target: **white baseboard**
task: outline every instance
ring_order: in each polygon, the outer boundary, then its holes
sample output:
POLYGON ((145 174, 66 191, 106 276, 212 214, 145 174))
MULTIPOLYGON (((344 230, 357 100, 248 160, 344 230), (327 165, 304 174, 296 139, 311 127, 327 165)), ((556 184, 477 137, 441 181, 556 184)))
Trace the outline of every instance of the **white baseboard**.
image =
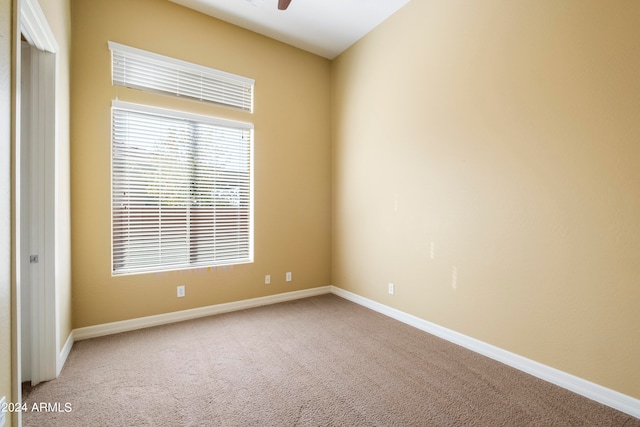
POLYGON ((145 328, 219 314, 304 298, 330 293, 331 291, 331 286, 326 286, 309 289, 284 293, 263 297, 209 306, 174 312, 139 318, 86 327, 74 329, 72 333, 73 337, 76 341, 145 328))
POLYGON ((71 331, 63 347, 58 356, 57 360, 57 364, 56 377, 59 376, 65 364, 74 342, 74 331, 71 331))
POLYGON ((414 316, 334 286, 332 286, 331 292, 336 295, 417 328, 517 369, 556 385, 640 419, 640 400, 583 379, 578 377, 518 355, 414 316))

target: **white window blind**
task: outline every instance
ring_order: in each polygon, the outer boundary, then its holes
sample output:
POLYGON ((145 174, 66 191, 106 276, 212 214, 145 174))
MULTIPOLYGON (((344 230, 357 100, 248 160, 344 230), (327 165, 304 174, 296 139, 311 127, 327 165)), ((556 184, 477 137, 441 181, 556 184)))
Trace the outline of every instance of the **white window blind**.
POLYGON ((112 266, 113 274, 122 274, 253 262, 252 157, 252 125, 114 101, 112 111, 112 266))
POLYGON ((112 52, 112 84, 121 86, 206 101, 233 107, 252 112, 253 108, 253 96, 254 80, 248 78, 187 62, 112 42, 108 42, 109 47, 112 52))

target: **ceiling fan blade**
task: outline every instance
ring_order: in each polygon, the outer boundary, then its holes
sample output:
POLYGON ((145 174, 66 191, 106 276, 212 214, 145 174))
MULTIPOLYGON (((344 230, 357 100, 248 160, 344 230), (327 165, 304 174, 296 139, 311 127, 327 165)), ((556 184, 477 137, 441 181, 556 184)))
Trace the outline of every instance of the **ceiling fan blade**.
POLYGON ((278 0, 278 9, 281 10, 286 10, 291 2, 291 0, 278 0))

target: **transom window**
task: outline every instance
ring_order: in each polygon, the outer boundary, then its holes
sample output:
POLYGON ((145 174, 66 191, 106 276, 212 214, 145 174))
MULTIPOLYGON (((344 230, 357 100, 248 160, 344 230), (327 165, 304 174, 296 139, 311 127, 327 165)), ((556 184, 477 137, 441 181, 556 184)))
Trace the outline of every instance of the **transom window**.
POLYGON ((109 48, 112 53, 112 84, 118 86, 199 100, 241 109, 249 112, 253 112, 253 96, 254 80, 249 78, 165 56, 113 42, 108 42, 109 48))

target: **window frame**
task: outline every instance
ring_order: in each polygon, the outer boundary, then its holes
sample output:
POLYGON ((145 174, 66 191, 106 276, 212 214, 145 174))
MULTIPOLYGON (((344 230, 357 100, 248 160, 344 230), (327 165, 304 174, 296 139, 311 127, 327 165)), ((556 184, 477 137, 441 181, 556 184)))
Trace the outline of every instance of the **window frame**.
MULTIPOLYGON (((112 276, 121 276, 135 274, 144 274, 162 272, 245 264, 254 262, 254 127, 252 123, 243 122, 196 114, 178 110, 172 110, 145 105, 113 100, 111 108, 111 169, 110 173, 111 183, 110 213, 111 221, 111 270, 112 276), (116 209, 114 194, 114 134, 115 110, 127 111, 144 114, 148 114, 158 117, 165 117, 171 120, 177 120, 229 128, 240 129, 250 132, 247 144, 249 165, 248 170, 248 220, 241 224, 248 224, 248 233, 247 244, 248 254, 246 258, 206 263, 193 263, 191 250, 192 240, 188 241, 188 262, 180 265, 166 265, 160 264, 152 266, 133 268, 124 268, 116 269, 115 227, 114 214, 116 209)), ((196 182, 191 182, 189 188, 189 194, 192 194, 196 182)), ((188 205, 187 210, 194 208, 196 206, 188 205)), ((196 167, 195 161, 192 167, 196 167)), ((191 239, 188 235, 184 237, 191 239)), ((190 228, 192 224, 187 224, 190 228)))

